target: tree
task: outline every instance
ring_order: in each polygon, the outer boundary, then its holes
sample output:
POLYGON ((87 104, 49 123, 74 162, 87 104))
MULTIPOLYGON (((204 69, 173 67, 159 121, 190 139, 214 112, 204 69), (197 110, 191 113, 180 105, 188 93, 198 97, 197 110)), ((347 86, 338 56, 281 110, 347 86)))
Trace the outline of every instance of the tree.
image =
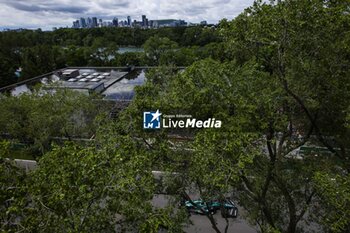
POLYGON ((81 147, 72 143, 68 143, 62 147, 56 146, 40 159, 38 168, 27 176, 14 167, 10 167, 1 158, 1 194, 1 230, 10 231, 21 231, 88 232, 97 231, 110 232, 132 230, 137 230, 141 232, 157 232, 162 229, 172 232, 181 232, 181 225, 177 223, 182 222, 185 216, 182 212, 175 212, 173 207, 161 208, 152 208, 152 201, 154 192, 154 178, 149 166, 154 158, 128 136, 113 139, 118 142, 118 149, 114 143, 112 147, 105 147, 101 150, 94 147, 81 147))
POLYGON ((118 46, 113 42, 111 42, 101 37, 97 37, 94 41, 92 45, 89 49, 90 49, 90 53, 89 64, 94 66, 98 65, 99 66, 109 66, 111 62, 111 60, 115 58, 117 56, 118 46))
POLYGON ((20 80, 24 80, 30 78, 43 74, 50 72, 55 69, 54 63, 55 64, 51 46, 47 45, 38 45, 36 46, 24 49, 22 59, 22 63, 21 65, 23 69, 22 74, 20 80))
POLYGON ((164 37, 153 36, 148 39, 143 46, 145 52, 146 64, 151 65, 158 65, 160 64, 160 60, 162 56, 166 56, 167 53, 171 53, 172 51, 173 50, 177 48, 177 43, 172 41, 168 38, 164 37))
POLYGON ((27 143, 32 146, 36 156, 42 155, 49 149, 54 137, 65 138, 69 140, 75 137, 85 138, 89 138, 96 132, 96 126, 94 123, 96 116, 106 111, 106 105, 97 104, 98 99, 93 103, 92 98, 77 92, 62 89, 58 90, 54 93, 39 91, 34 91, 34 93, 24 94, 17 97, 11 96, 0 96, 1 100, 0 107, 1 111, 0 126, 2 135, 8 135, 13 139, 23 143, 27 143))
POLYGON ((140 66, 142 63, 142 59, 143 55, 142 53, 132 52, 128 52, 121 54, 117 54, 115 58, 112 60, 113 64, 113 66, 129 66, 133 65, 136 66, 140 66))
MULTIPOLYGON (((137 89, 136 98, 127 110, 121 114, 118 123, 121 133, 126 133, 143 141, 150 151, 157 159, 152 165, 170 174, 176 173, 180 175, 170 176, 165 184, 165 189, 177 195, 177 200, 182 197, 188 197, 187 193, 188 189, 195 189, 205 201, 214 198, 224 199, 225 193, 230 192, 239 179, 239 171, 252 161, 255 153, 249 154, 250 149, 244 147, 256 139, 258 135, 243 129, 244 117, 233 117, 235 105, 233 106, 234 95, 229 93, 232 91, 233 76, 226 76, 230 73, 225 68, 229 67, 209 59, 194 64, 180 74, 161 69, 147 73, 147 83, 137 89), (174 114, 178 113, 189 114, 198 119, 207 119, 208 117, 222 119, 225 125, 222 129, 204 130, 195 130, 171 131, 163 130, 156 132, 145 132, 141 127, 140 111, 148 109, 157 109, 161 108, 162 112, 169 114, 174 114), (194 142, 184 142, 174 148, 169 133, 185 134, 195 137, 194 142)), ((207 215, 214 229, 218 231, 213 215, 207 215)), ((236 66, 229 71, 235 70, 237 75, 243 70, 248 73, 249 67, 239 70, 236 66)))
POLYGON ((348 155, 344 154, 344 149, 346 143, 341 140, 349 136, 343 124, 346 114, 343 110, 348 108, 348 93, 344 85, 348 80, 348 49, 345 45, 349 38, 345 36, 334 39, 332 35, 346 32, 345 25, 349 24, 349 17, 345 17, 348 10, 345 1, 332 2, 334 1, 316 1, 279 1, 275 4, 270 4, 255 3, 253 7, 249 8, 228 26, 223 22, 223 31, 226 36, 227 45, 231 50, 233 56, 241 63, 254 59, 268 72, 275 76, 281 83, 286 92, 290 95, 303 111, 308 121, 312 123, 315 128, 315 134, 323 145, 345 161, 348 155), (334 138, 335 146, 323 138, 330 135, 334 138), (336 152, 333 147, 341 147, 343 152, 336 152), (342 59, 340 64, 338 59, 342 59))
POLYGON ((27 193, 26 187, 27 183, 26 181, 27 177, 25 173, 22 169, 15 167, 11 160, 4 159, 10 157, 10 143, 6 141, 1 141, 0 144, 0 211, 0 226, 1 231, 11 232, 15 232, 17 230, 21 230, 23 229, 16 224, 18 220, 22 215, 23 208, 21 209, 20 203, 26 203, 27 193))
POLYGON ((91 54, 89 50, 89 49, 83 47, 71 46, 66 47, 64 50, 65 61, 68 66, 85 66, 90 58, 91 54))
POLYGON ((322 211, 316 213, 322 215, 321 220, 325 228, 325 230, 335 232, 345 232, 349 231, 350 227, 349 216, 350 216, 349 207, 350 200, 349 191, 349 181, 350 179, 349 174, 342 174, 342 172, 337 173, 334 171, 330 172, 320 171, 316 173, 314 178, 321 198, 320 203, 325 207, 322 211))

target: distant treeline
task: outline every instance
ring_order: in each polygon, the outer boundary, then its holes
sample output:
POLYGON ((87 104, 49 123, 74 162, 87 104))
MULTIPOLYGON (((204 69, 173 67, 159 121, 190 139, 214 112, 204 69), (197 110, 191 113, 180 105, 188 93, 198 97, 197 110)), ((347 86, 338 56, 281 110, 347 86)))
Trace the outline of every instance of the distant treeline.
POLYGON ((11 47, 29 47, 42 44, 68 46, 72 45, 79 46, 91 46, 95 38, 102 37, 121 46, 141 46, 152 36, 166 37, 182 46, 190 46, 195 45, 202 46, 212 42, 216 42, 221 41, 214 28, 205 28, 201 26, 196 26, 194 27, 170 27, 155 29, 123 28, 114 28, 110 27, 78 29, 67 28, 63 28, 52 31, 32 30, 4 31, 0 33, 0 39, 1 45, 5 44, 11 47))
POLYGON ((194 61, 214 55, 219 52, 217 46, 221 42, 221 38, 216 28, 210 28, 197 26, 195 27, 178 27, 154 29, 116 28, 106 28, 74 29, 64 28, 53 31, 31 30, 4 31, 0 33, 0 87, 5 86, 23 80, 57 69, 67 66, 108 66, 145 65, 171 64, 178 65, 191 65, 194 61), (144 53, 131 53, 119 54, 115 51, 120 47, 132 46, 141 47, 151 38, 152 43, 148 43, 148 51, 146 48, 144 53), (21 66, 22 71, 19 77, 15 75, 15 71, 21 66), (157 54, 151 59, 146 57, 146 53, 157 54), (167 50, 172 51, 163 56, 167 50), (161 51, 157 50, 161 47, 161 51))
POLYGON ((29 47, 42 44, 68 46, 72 45, 79 46, 91 46, 95 38, 102 37, 121 46, 142 46, 149 37, 153 36, 166 37, 182 46, 190 46, 195 45, 202 46, 211 42, 218 42, 220 39, 214 28, 207 28, 200 26, 196 26, 194 27, 170 27, 155 29, 123 28, 107 28, 109 27, 97 28, 79 29, 63 28, 52 31, 32 30, 4 31, 0 33, 0 39, 1 45, 5 43, 7 45, 13 47, 29 47))

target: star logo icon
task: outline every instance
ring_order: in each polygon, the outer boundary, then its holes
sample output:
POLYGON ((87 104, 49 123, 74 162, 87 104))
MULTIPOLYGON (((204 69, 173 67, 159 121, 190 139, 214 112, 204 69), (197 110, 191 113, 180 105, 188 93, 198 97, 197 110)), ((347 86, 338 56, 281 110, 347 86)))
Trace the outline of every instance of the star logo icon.
POLYGON ((159 112, 159 108, 155 113, 152 113, 152 117, 153 116, 151 120, 152 123, 154 120, 158 120, 159 116, 163 115, 159 112))

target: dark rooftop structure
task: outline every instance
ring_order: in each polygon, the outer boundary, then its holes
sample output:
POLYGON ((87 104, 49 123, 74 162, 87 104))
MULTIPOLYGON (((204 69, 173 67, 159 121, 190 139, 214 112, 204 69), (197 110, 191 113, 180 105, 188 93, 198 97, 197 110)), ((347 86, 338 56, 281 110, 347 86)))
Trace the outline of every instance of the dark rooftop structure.
POLYGON ((107 70, 110 72, 102 71, 98 72, 97 70, 93 69, 68 69, 63 71, 63 73, 57 72, 52 75, 56 75, 60 77, 60 80, 49 86, 57 88, 67 88, 88 93, 100 93, 104 91, 112 85, 117 82, 122 80, 126 76, 130 73, 129 72, 113 70, 107 70))
POLYGON ((66 88, 82 92, 89 95, 92 94, 101 94, 106 99, 119 101, 117 100, 130 101, 134 95, 134 87, 144 84, 146 68, 142 67, 131 69, 127 67, 69 67, 58 70, 30 79, 6 87, 0 88, 0 92, 8 92, 15 96, 24 93, 29 93, 38 85, 44 89, 51 89, 66 88))

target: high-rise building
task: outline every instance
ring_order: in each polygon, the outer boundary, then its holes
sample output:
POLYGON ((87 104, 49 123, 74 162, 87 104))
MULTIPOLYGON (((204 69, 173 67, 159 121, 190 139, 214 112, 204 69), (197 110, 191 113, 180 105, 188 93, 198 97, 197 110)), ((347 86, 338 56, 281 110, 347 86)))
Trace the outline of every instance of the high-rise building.
POLYGON ((97 27, 98 26, 97 19, 96 17, 92 17, 92 27, 97 27))
POLYGON ((146 15, 142 15, 142 25, 143 27, 147 27, 147 20, 146 15))
POLYGON ((131 26, 131 17, 129 16, 127 16, 127 25, 130 26, 131 26))
POLYGON ((79 20, 75 20, 77 21, 73 21, 73 28, 79 28, 80 26, 79 20))
POLYGON ((92 20, 89 16, 87 19, 87 27, 91 28, 92 26, 92 20))
POLYGON ((118 20, 119 19, 115 17, 112 21, 112 23, 114 27, 118 27, 118 22, 119 24, 118 20))
POLYGON ((85 18, 80 18, 80 27, 82 28, 86 28, 86 22, 85 18))
POLYGON ((112 22, 108 21, 103 21, 102 26, 103 27, 111 27, 112 26, 112 22))

